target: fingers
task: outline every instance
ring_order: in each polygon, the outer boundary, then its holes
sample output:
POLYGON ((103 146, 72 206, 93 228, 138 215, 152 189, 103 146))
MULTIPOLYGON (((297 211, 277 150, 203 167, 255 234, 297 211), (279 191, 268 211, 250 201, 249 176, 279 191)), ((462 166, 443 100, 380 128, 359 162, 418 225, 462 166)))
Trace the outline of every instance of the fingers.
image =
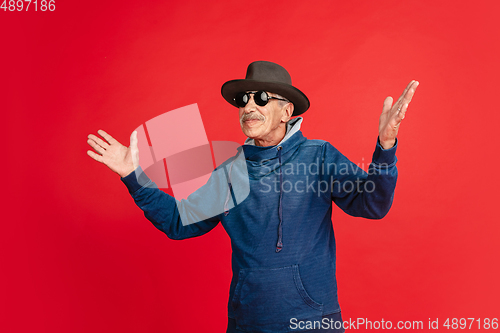
MULTIPOLYGON (((87 143, 98 153, 102 155, 105 151, 109 148, 110 144, 118 143, 118 141, 104 131, 102 130, 98 130, 98 133, 108 142, 106 142, 100 138, 92 134, 89 134, 88 137, 87 143)), ((91 157, 95 157, 93 156, 91 155, 91 157)))
POLYGON ((398 100, 399 102, 400 100, 402 105, 404 103, 408 104, 411 100, 415 92, 417 87, 418 87, 419 83, 418 81, 412 80, 405 89, 402 94, 398 100))
POLYGON ((130 138, 130 147, 132 156, 132 160, 135 170, 139 165, 139 155, 138 144, 137 131, 133 131, 130 138))
POLYGON ((407 86, 405 89, 405 92, 407 92, 416 81, 414 80, 412 80, 407 86))
POLYGON ((404 90, 401 96, 403 99, 404 97, 410 89, 414 83, 415 81, 416 80, 412 80, 407 86, 404 90))
POLYGON ((107 149, 109 146, 109 144, 98 137, 92 134, 89 134, 88 137, 91 141, 92 140, 100 146, 105 149, 107 149))
POLYGON ((94 140, 89 138, 87 141, 88 144, 98 153, 102 155, 106 150, 107 149, 105 149, 95 141, 94 140))
POLYGON ((396 102, 395 102, 393 107, 397 107, 399 113, 403 108, 407 109, 408 108, 408 104, 410 103, 415 92, 417 87, 418 87, 419 83, 418 81, 412 80, 407 86, 404 90, 403 92, 396 102))
POLYGON ((137 133, 137 131, 133 131, 130 137, 130 144, 132 149, 136 149, 138 144, 137 133))
POLYGON ((418 87, 419 83, 418 81, 412 80, 405 90, 403 100, 404 103, 409 104, 415 92, 417 87, 418 87))
POLYGON ((100 134, 109 144, 113 144, 119 142, 115 139, 110 135, 104 131, 102 130, 98 130, 98 134, 100 134))
POLYGON ((103 161, 103 157, 100 155, 95 153, 95 152, 88 150, 87 153, 90 157, 97 161, 101 163, 105 163, 103 161))
POLYGON ((403 120, 405 117, 406 110, 408 109, 408 103, 405 103, 404 105, 399 108, 398 109, 397 115, 400 120, 403 120))
POLYGON ((402 100, 407 94, 413 84, 414 84, 415 80, 412 80, 405 88, 402 93, 398 99, 398 102, 402 100))
POLYGON ((391 109, 393 102, 393 98, 390 96, 384 100, 383 107, 383 113, 386 112, 387 112, 391 109))

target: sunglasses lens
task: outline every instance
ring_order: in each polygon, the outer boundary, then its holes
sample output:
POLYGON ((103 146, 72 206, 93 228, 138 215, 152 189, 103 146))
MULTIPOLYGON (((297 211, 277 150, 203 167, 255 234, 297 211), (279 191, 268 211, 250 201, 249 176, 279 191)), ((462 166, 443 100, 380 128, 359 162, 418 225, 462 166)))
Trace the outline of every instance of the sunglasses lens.
POLYGON ((253 95, 254 101, 256 105, 261 106, 265 106, 269 101, 269 97, 266 91, 259 91, 258 92, 252 93, 241 92, 236 95, 234 99, 238 107, 245 107, 249 101, 251 93, 253 95))
POLYGON ((245 107, 249 100, 249 96, 248 94, 244 92, 241 92, 236 95, 235 100, 236 104, 240 107, 245 107))
POLYGON ((264 91, 259 91, 254 94, 254 100, 256 104, 260 106, 264 106, 268 103, 269 99, 268 94, 264 91))

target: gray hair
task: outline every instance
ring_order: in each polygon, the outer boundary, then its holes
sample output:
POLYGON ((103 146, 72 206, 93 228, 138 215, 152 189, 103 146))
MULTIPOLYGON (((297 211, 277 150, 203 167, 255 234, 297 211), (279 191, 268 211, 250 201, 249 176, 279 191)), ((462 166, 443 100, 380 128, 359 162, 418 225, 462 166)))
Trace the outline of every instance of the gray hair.
POLYGON ((286 98, 278 94, 274 93, 270 93, 271 96, 274 97, 282 99, 284 99, 287 101, 280 100, 276 100, 276 101, 281 109, 283 107, 287 104, 290 103, 294 104, 291 102, 286 98))

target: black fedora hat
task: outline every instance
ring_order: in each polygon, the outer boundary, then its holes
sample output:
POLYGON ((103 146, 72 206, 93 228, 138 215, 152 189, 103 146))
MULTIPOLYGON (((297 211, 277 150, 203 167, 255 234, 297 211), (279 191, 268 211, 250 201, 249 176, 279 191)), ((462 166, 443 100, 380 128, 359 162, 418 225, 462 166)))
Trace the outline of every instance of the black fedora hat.
POLYGON ((255 61, 248 66, 245 79, 241 79, 231 80, 223 84, 221 91, 223 98, 232 105, 238 107, 234 99, 237 93, 244 91, 254 91, 263 90, 280 95, 287 99, 294 104, 294 111, 292 116, 296 116, 305 112, 309 108, 310 103, 306 95, 296 88, 292 86, 291 77, 285 68, 275 63, 264 61, 255 61))

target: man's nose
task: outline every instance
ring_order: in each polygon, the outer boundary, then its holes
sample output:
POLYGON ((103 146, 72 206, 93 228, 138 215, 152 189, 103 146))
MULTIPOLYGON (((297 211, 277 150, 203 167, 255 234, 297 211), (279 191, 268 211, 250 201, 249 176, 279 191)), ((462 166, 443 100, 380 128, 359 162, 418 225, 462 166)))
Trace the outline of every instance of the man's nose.
POLYGON ((256 110, 256 106, 257 106, 254 100, 254 94, 249 94, 249 99, 247 103, 244 108, 245 112, 248 112, 256 110))

